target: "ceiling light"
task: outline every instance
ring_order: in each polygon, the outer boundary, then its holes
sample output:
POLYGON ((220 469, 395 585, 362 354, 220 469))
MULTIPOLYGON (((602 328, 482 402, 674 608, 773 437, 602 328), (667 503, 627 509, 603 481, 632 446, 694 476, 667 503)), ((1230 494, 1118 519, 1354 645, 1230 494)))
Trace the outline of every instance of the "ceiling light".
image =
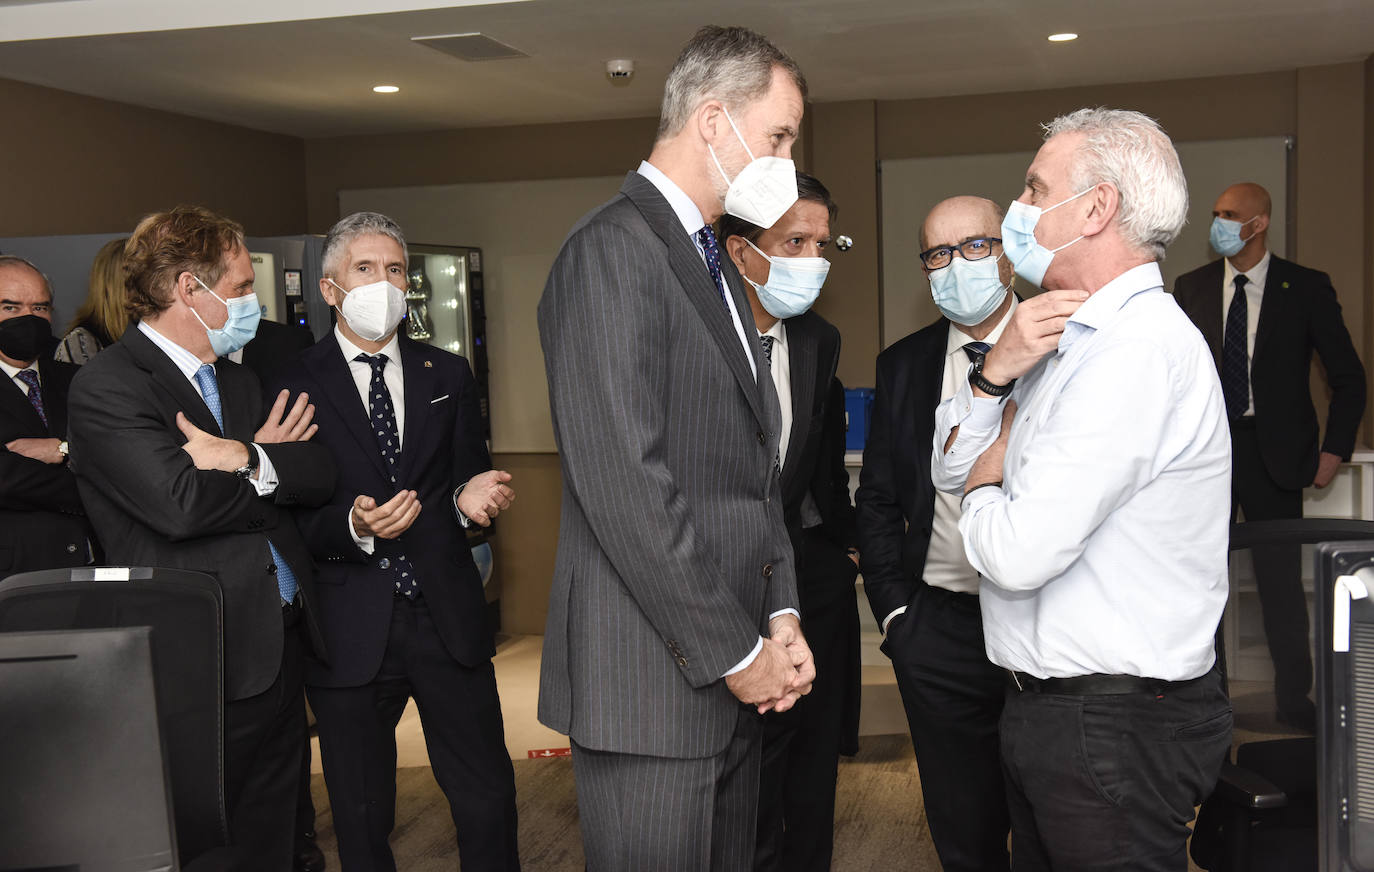
POLYGON ((1079 36, 1075 33, 1056 33, 1048 36, 1048 40, 1052 42, 1064 42, 1076 40, 1079 36))
POLYGON ((372 90, 377 93, 388 94, 397 92, 400 90, 398 86, 392 85, 376 85, 372 90))

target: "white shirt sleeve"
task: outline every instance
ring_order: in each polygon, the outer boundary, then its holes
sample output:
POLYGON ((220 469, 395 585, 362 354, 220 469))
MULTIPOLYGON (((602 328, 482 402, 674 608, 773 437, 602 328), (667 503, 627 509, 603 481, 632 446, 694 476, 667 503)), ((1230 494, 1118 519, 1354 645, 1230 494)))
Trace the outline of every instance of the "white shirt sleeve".
POLYGON ((258 496, 271 496, 275 491, 279 483, 279 479, 275 468, 267 454, 257 443, 251 443, 251 447, 255 450, 258 456, 258 463, 257 476, 249 479, 255 489, 258 496))
POLYGON ((961 492, 973 463, 996 439, 1000 433, 1004 398, 974 397, 969 382, 964 378, 954 396, 941 402, 936 411, 931 468, 932 482, 938 490, 953 493, 961 492), (944 450, 945 441, 957 426, 958 432, 948 451, 944 450))
POLYGON ((359 549, 365 554, 370 555, 374 552, 375 544, 375 537, 372 535, 360 536, 356 531, 351 519, 352 509, 350 509, 345 518, 350 536, 359 549))
MULTIPOLYGON (((725 672, 722 676, 723 678, 741 671, 749 666, 757 657, 762 652, 764 639, 760 637, 755 646, 748 655, 733 667, 725 672)), ((797 609, 788 608, 777 611, 770 615, 770 621, 779 616, 786 614, 790 614, 800 618, 800 615, 797 609)))
POLYGON ((1169 362, 1157 347, 1138 341, 1110 346, 1073 373, 1050 408, 1035 412, 1044 417, 1031 443, 1018 446, 1014 427, 1007 455, 1016 454, 1015 470, 1002 487, 979 488, 966 495, 959 524, 969 562, 989 581, 1007 590, 1035 590, 1064 572, 1083 552, 1089 538, 1110 515, 1155 478, 1163 467, 1163 443, 1174 412, 1169 362), (1135 376, 1128 390, 1119 381, 1123 371, 1135 376))

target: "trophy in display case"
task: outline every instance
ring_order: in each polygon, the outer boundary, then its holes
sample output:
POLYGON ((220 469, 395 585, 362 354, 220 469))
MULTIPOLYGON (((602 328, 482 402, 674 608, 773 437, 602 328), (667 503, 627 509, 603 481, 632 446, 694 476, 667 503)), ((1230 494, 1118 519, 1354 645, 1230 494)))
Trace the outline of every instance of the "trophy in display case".
POLYGON ((433 335, 433 327, 429 313, 429 304, 432 286, 425 272, 423 257, 412 257, 408 275, 408 283, 405 297, 407 305, 406 321, 406 335, 411 339, 419 341, 429 341, 433 335))

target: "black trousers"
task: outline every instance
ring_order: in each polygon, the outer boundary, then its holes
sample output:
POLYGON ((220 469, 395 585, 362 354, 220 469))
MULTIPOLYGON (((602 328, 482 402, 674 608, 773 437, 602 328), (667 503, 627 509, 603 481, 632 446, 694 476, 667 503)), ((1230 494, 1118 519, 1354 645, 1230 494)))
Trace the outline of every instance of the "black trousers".
POLYGON ((906 612, 891 621, 883 648, 892 660, 913 741, 926 812, 934 844, 945 872, 1005 872, 1009 867, 1007 837, 1010 828, 999 739, 999 720, 1004 705, 1006 673, 987 660, 978 596, 951 592, 921 583, 906 612))
POLYGON ((1076 696, 1009 690, 1000 728, 1012 826, 1012 855, 1015 872, 1098 872, 1102 870, 1181 872, 1189 867, 1185 850, 1195 806, 1210 794, 1231 742, 1232 712, 1216 668, 1200 679, 1163 689, 1115 695, 1076 696))
MULTIPOLYGON (((1313 672, 1307 605, 1301 579, 1301 550, 1299 546, 1262 546, 1251 549, 1266 638, 1275 672, 1275 694, 1278 710, 1286 712, 1312 708, 1306 697, 1311 689, 1313 672)), ((1242 418, 1232 422, 1233 455, 1232 520, 1236 519, 1237 510, 1252 521, 1300 518, 1302 514, 1302 492, 1280 488, 1270 477, 1261 458, 1253 419, 1242 418)))
POLYGON ((689 759, 657 757, 593 750, 571 743, 582 838, 588 872, 744 872, 750 868, 755 835, 762 720, 752 706, 740 705, 735 732, 723 752, 710 757, 689 759))
POLYGON ((831 867, 838 757, 857 752, 855 737, 860 688, 859 633, 855 578, 858 570, 843 548, 817 531, 804 531, 798 562, 802 630, 815 659, 817 674, 812 691, 787 712, 765 715, 758 808, 758 828, 754 868, 757 872, 823 872, 831 867))
POLYGON ((437 632, 423 595, 414 600, 395 598, 388 642, 379 673, 368 685, 345 688, 307 687, 310 704, 316 716, 324 772, 343 872, 394 872, 396 866, 388 841, 395 824, 397 750, 394 731, 409 698, 416 698, 433 773, 449 803, 464 872, 506 872, 519 869, 513 768, 505 744, 500 704, 491 661, 469 668, 452 659, 437 632))
POLYGON ((284 644, 281 670, 273 684, 263 693, 244 699, 225 702, 224 784, 230 835, 228 847, 211 850, 185 866, 189 872, 292 872, 297 795, 302 751, 306 733, 303 687, 305 644, 295 605, 283 610, 284 644))

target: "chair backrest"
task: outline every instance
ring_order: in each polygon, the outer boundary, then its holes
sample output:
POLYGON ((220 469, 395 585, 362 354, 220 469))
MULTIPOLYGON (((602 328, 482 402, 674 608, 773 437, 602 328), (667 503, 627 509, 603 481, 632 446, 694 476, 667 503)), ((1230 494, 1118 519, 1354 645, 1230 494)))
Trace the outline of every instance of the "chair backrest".
POLYGON ((1324 543, 1316 552, 1316 575, 1318 596, 1316 669, 1318 712, 1318 771, 1322 782, 1319 794, 1319 868, 1325 871, 1374 869, 1374 598, 1374 543, 1366 541, 1324 543))
POLYGON ((0 634, 0 766, 4 787, 0 792, 0 870, 72 869, 168 872, 177 868, 170 795, 154 695, 149 627, 0 634))
POLYGON ((222 595, 216 579, 202 573, 154 568, 84 567, 18 574, 0 581, 0 632, 151 626, 152 663, 161 732, 166 746, 179 851, 183 862, 229 840, 223 784, 223 696, 222 595))

